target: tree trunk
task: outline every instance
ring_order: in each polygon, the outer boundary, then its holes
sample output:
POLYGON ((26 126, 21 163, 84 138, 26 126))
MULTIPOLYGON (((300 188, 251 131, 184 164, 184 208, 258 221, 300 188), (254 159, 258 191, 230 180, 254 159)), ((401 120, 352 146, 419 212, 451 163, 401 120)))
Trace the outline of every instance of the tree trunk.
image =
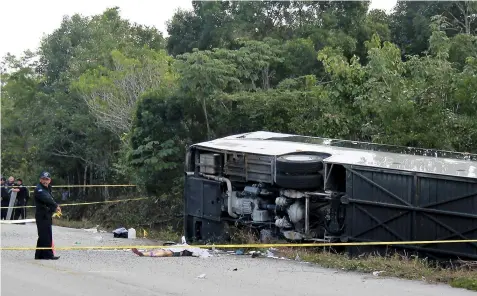
MULTIPOLYGON (((72 183, 75 184, 79 184, 77 185, 81 184, 81 176, 80 171, 81 170, 77 169, 77 182, 72 183)), ((75 193, 79 195, 76 197, 80 197, 79 194, 81 191, 81 189, 79 188, 75 188, 75 193)))
POLYGON ((262 69, 262 86, 264 90, 268 90, 270 87, 270 79, 269 70, 269 66, 266 66, 266 67, 262 69))
POLYGON ((109 200, 109 192, 108 187, 104 187, 103 190, 104 201, 105 200, 109 200))
POLYGON ((210 128, 208 118, 206 103, 206 99, 204 97, 202 100, 202 105, 205 118, 207 130, 207 137, 210 141, 211 137, 210 128))
POLYGON ((471 31, 469 19, 470 18, 469 11, 469 3, 466 1, 464 5, 465 5, 464 12, 464 16, 465 34, 471 35, 471 31))
MULTIPOLYGON (((91 165, 89 172, 89 184, 92 185, 93 183, 93 168, 91 165)), ((96 194, 97 190, 93 188, 89 188, 88 192, 91 194, 92 193, 93 193, 92 196, 95 200, 96 198, 96 194)))
POLYGON ((87 179, 87 175, 88 165, 85 165, 84 170, 84 174, 83 178, 84 184, 83 190, 83 194, 86 198, 86 189, 87 179))

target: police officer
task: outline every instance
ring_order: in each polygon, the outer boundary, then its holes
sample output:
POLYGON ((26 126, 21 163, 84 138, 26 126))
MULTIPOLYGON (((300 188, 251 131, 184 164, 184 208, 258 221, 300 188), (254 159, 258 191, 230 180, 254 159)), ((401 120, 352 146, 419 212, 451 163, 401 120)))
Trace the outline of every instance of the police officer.
MULTIPOLYGON (((51 190, 51 175, 47 172, 42 172, 40 175, 40 182, 36 187, 34 191, 34 198, 36 209, 35 216, 38 234, 37 248, 52 248, 52 216, 56 211, 60 211, 60 208, 52 197, 51 190)), ((57 260, 60 256, 54 256, 52 249, 45 249, 39 250, 37 249, 35 253, 35 259, 57 260)))

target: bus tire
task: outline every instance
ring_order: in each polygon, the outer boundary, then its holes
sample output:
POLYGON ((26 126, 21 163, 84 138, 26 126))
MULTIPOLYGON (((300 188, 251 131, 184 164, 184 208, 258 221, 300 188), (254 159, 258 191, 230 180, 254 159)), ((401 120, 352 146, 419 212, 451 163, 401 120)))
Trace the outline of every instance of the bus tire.
POLYGON ((276 160, 276 168, 277 174, 281 173, 290 174, 315 174, 322 170, 324 166, 323 163, 323 158, 320 156, 307 153, 301 153, 299 154, 292 154, 279 156, 276 160))

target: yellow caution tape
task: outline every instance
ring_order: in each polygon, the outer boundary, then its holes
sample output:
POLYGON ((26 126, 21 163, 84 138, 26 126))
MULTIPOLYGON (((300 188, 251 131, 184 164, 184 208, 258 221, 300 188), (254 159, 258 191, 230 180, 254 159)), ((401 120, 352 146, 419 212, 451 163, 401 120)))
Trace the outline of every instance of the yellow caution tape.
MULTIPOLYGON (((149 197, 144 197, 142 198, 137 198, 125 199, 117 200, 103 201, 93 202, 79 203, 59 204, 60 207, 71 206, 79 206, 86 205, 99 204, 114 203, 127 201, 131 201, 140 200, 149 199, 149 197)), ((0 207, 1 208, 32 208, 37 206, 14 206, 12 207, 0 207)))
POLYGON ((114 203, 128 201, 143 200, 151 198, 149 197, 144 197, 140 198, 136 198, 126 199, 117 200, 103 201, 95 202, 79 203, 61 204, 59 204, 60 207, 69 206, 88 205, 95 204, 114 203))
MULTIPOLYGON (((75 188, 80 187, 78 188, 89 187, 137 187, 137 185, 131 184, 120 184, 116 185, 110 184, 100 184, 96 185, 53 185, 50 187, 55 188, 75 188)), ((22 186, 15 185, 11 186, 6 186, 9 188, 18 188, 22 187, 33 188, 37 187, 35 185, 29 186, 22 186)))
MULTIPOLYGON (((184 248, 208 248, 206 249, 217 248, 223 249, 232 248, 265 248, 288 247, 319 247, 342 246, 366 246, 389 245, 408 245, 431 244, 467 243, 477 243, 477 239, 473 239, 471 240, 452 240, 430 241, 403 241, 381 242, 359 242, 337 243, 304 243, 298 244, 288 243, 266 244, 241 244, 219 245, 180 245, 166 246, 162 245, 158 246, 142 245, 134 246, 136 245, 122 246, 85 246, 63 247, 55 247, 54 250, 92 250, 96 249, 100 250, 115 249, 133 249, 131 248, 141 249, 184 248)), ((47 247, 40 248, 32 247, 1 247, 0 250, 35 250, 52 249, 47 247)))
MULTIPOLYGON (((128 184, 124 184, 122 185, 53 185, 50 187, 55 188, 59 188, 57 187, 65 188, 90 187, 135 187, 138 185, 128 184)), ((33 187, 37 187, 35 186, 30 186, 33 187)))
MULTIPOLYGON (((122 185, 53 185, 50 187, 55 188, 72 188, 93 187, 135 187, 138 185, 128 184, 124 184, 122 185)), ((28 186, 31 187, 37 187, 35 186, 28 186)))

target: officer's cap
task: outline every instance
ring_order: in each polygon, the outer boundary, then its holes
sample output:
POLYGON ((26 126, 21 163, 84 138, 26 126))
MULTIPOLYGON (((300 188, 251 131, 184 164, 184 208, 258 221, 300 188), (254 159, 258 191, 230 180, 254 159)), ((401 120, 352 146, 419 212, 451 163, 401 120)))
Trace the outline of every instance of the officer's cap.
POLYGON ((43 172, 40 174, 40 178, 42 178, 51 179, 51 175, 47 172, 43 172))

